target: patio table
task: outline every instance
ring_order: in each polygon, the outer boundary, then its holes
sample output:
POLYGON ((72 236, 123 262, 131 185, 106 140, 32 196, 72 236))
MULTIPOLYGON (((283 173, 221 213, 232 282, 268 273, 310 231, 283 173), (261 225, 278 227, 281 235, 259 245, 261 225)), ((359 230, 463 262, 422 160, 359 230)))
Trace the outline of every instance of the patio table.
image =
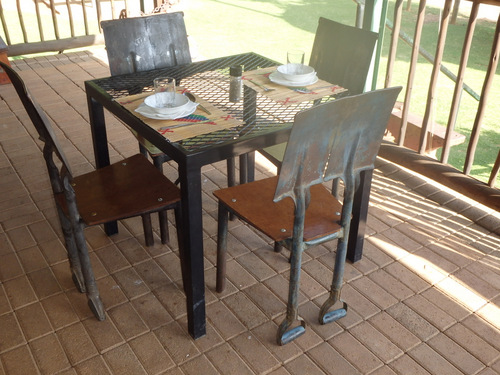
MULTIPOLYGON (((245 73, 279 65, 279 63, 254 53, 245 53, 166 68, 92 80, 85 82, 96 166, 100 168, 110 164, 104 108, 110 112, 167 155, 178 164, 182 204, 182 238, 184 249, 183 279, 187 302, 188 331, 194 339, 204 336, 206 332, 203 252, 201 167, 205 165, 235 157, 240 155, 240 183, 254 178, 253 152, 259 149, 287 141, 296 112, 313 104, 305 98, 285 103, 279 98, 270 97, 256 86, 244 84, 243 101, 236 103, 229 102, 229 66, 243 65, 245 73), (178 85, 196 95, 199 100, 210 109, 220 110, 226 117, 234 121, 232 126, 209 132, 194 132, 192 136, 180 139, 178 133, 170 131, 168 127, 155 128, 130 107, 127 97, 137 99, 153 93, 152 81, 157 76, 171 76, 176 78, 178 85)), ((361 257, 364 228, 371 175, 365 174, 358 190, 354 215, 362 220, 352 220, 359 227, 351 228, 351 235, 354 241, 350 241, 349 259, 355 261, 361 257)), ((110 235, 117 232, 117 223, 108 223, 105 227, 106 233, 110 235)))

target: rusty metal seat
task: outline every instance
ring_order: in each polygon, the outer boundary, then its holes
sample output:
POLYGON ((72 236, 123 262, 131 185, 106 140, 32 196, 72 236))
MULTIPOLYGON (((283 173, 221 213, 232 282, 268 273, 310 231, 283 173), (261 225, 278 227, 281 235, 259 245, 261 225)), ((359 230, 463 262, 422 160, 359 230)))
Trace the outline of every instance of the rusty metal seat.
POLYGON ((336 320, 347 314, 347 306, 340 297, 351 220, 354 195, 360 172, 374 168, 374 162, 393 107, 401 87, 396 87, 344 98, 318 105, 297 114, 287 146, 279 176, 220 190, 213 192, 219 202, 217 260, 217 291, 221 292, 225 287, 225 269, 228 225, 228 214, 232 213, 291 251, 291 266, 288 303, 286 317, 279 327, 277 340, 280 345, 290 342, 305 332, 305 323, 298 315, 298 297, 302 252, 308 248, 333 240, 338 240, 332 286, 329 296, 321 308, 319 320, 323 324, 336 320), (344 194, 342 204, 326 189, 323 182, 339 178, 344 182, 344 194), (339 302, 343 303, 334 310, 328 311, 339 302), (293 327, 296 319, 301 323, 293 327))
MULTIPOLYGON (((5 63, 0 62, 1 68, 6 72, 14 86, 31 120, 44 144, 43 151, 68 254, 73 280, 80 292, 87 293, 89 306, 99 320, 105 320, 104 309, 94 277, 83 228, 137 216, 142 216, 145 235, 145 242, 148 247, 154 243, 150 213, 175 209, 178 239, 181 239, 179 227, 181 210, 180 205, 180 190, 141 154, 134 155, 114 164, 73 178, 68 162, 45 113, 31 96, 19 75, 5 63)), ((182 257, 182 246, 179 242, 179 249, 182 257)), ((162 241, 166 237, 162 233, 162 241)))

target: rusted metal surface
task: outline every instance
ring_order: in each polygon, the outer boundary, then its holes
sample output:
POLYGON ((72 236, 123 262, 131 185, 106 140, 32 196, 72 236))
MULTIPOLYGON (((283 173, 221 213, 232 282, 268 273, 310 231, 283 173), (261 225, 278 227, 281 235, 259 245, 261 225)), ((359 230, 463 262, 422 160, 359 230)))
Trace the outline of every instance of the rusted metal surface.
POLYGON ((101 23, 105 39, 110 71, 112 75, 131 73, 190 63, 191 58, 183 14, 179 12, 147 16, 104 21, 101 23))

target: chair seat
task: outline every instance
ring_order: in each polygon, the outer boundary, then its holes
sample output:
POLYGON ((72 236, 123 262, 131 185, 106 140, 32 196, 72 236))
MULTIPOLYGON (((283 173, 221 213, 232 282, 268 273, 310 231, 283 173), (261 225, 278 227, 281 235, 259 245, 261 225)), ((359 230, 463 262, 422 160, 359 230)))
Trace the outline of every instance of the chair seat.
POLYGON ((74 178, 73 185, 82 219, 88 226, 102 224, 108 221, 121 219, 161 210, 170 205, 180 201, 180 190, 160 172, 141 154, 138 154, 111 165, 74 178))
MULTIPOLYGON (((273 177, 220 190, 214 191, 214 195, 231 211, 236 212, 238 216, 270 237, 276 242, 282 241, 291 237, 293 232, 294 206, 292 199, 284 199, 276 203, 273 201, 279 177, 273 177)), ((322 184, 311 187, 311 200, 305 216, 304 241, 309 241, 338 231, 342 228, 339 223, 342 205, 322 184)))

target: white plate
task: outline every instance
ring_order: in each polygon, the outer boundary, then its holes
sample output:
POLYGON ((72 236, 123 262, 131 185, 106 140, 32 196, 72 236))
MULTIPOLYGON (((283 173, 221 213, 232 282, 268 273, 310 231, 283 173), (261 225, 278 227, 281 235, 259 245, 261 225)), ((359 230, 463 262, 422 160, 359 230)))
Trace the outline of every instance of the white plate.
POLYGON ((313 84, 317 82, 319 78, 315 75, 309 82, 295 83, 291 81, 284 79, 281 74, 277 70, 269 75, 269 79, 274 83, 285 86, 292 87, 301 87, 313 84))
POLYGON ((192 114, 195 112, 198 104, 190 101, 187 105, 177 112, 166 115, 167 114, 161 114, 157 112, 152 108, 148 106, 144 103, 141 103, 135 111, 146 117, 151 119, 164 120, 172 120, 182 118, 192 114))

